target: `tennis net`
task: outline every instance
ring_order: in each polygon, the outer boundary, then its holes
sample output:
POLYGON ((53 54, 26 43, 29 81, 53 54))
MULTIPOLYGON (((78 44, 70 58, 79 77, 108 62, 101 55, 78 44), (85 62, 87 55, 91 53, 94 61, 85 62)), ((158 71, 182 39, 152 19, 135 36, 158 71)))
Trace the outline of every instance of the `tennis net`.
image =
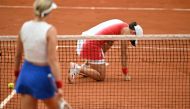
MULTIPOLYGON (((118 36, 114 35, 104 36, 91 36, 69 35, 58 35, 58 44, 57 48, 60 65, 62 69, 62 78, 64 82, 64 98, 71 104, 74 109, 189 109, 190 107, 190 34, 163 34, 159 35, 144 35, 143 37, 127 36, 118 36), (86 77, 80 75, 76 76, 74 84, 68 84, 67 75, 68 77, 68 71, 70 67, 70 62, 74 62, 81 65, 84 61, 83 59, 78 56, 76 51, 77 45, 77 40, 82 40, 114 40, 114 44, 105 55, 105 60, 107 64, 106 69, 106 78, 104 82, 98 82, 86 77), (131 80, 126 82, 121 71, 122 68, 121 63, 121 40, 127 40, 127 49, 126 47, 127 56, 126 60, 131 80), (130 45, 130 41, 135 39, 139 41, 136 47, 130 45)), ((0 36, 0 101, 2 101, 12 92, 6 85, 14 80, 13 71, 16 43, 16 36, 0 36)), ((4 109, 19 109, 21 102, 19 97, 17 94, 9 103, 2 108, 4 109)), ((45 108, 43 104, 39 102, 39 108, 45 108)))

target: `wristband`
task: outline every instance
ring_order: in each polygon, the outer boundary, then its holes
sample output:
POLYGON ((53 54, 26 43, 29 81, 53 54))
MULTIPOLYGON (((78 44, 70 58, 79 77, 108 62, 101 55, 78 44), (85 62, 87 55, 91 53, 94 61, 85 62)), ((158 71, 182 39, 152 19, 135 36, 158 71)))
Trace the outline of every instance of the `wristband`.
POLYGON ((57 80, 59 81, 56 81, 56 84, 57 88, 62 88, 63 85, 61 80, 57 80))
POLYGON ((14 73, 15 77, 17 78, 19 75, 20 71, 19 70, 15 70, 14 73))
POLYGON ((126 68, 122 68, 122 71, 124 75, 127 75, 128 73, 128 68, 124 67, 126 68))

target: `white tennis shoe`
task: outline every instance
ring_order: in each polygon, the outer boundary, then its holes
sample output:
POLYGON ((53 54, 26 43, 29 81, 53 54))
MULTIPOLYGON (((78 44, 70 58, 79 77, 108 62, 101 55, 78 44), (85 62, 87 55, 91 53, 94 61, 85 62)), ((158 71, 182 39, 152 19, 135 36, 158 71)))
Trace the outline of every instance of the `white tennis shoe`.
POLYGON ((69 83, 74 83, 75 76, 78 75, 80 71, 79 67, 80 67, 78 64, 71 62, 70 65, 69 75, 68 79, 69 83))
MULTIPOLYGON (((91 67, 87 64, 85 63, 81 65, 81 68, 86 69, 91 67)), ((81 75, 83 77, 89 77, 87 75, 82 72, 80 72, 79 75, 81 75)))

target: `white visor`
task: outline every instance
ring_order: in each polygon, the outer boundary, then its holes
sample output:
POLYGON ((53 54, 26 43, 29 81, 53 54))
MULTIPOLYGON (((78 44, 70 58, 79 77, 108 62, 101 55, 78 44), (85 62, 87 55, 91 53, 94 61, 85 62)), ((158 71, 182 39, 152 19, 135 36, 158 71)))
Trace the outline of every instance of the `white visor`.
POLYGON ((44 17, 46 13, 47 14, 50 13, 52 10, 57 8, 57 5, 53 2, 50 7, 51 8, 49 8, 41 13, 41 16, 44 17))
POLYGON ((135 26, 134 25, 135 31, 137 36, 142 36, 143 34, 143 30, 141 26, 139 25, 135 26))

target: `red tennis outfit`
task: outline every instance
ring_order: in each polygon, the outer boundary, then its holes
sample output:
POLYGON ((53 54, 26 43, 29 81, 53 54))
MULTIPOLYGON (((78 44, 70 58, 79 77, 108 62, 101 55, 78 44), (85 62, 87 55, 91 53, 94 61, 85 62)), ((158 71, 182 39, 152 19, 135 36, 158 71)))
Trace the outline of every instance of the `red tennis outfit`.
MULTIPOLYGON (((119 35, 121 34, 121 30, 125 27, 128 27, 128 24, 122 21, 117 19, 112 19, 114 20, 109 20, 105 22, 101 23, 94 27, 84 32, 83 33, 87 35, 119 35)), ((83 43, 82 50, 80 52, 80 57, 84 59, 93 60, 100 60, 104 59, 104 55, 102 50, 102 46, 108 41, 104 40, 100 41, 94 40, 87 40, 83 43)))

